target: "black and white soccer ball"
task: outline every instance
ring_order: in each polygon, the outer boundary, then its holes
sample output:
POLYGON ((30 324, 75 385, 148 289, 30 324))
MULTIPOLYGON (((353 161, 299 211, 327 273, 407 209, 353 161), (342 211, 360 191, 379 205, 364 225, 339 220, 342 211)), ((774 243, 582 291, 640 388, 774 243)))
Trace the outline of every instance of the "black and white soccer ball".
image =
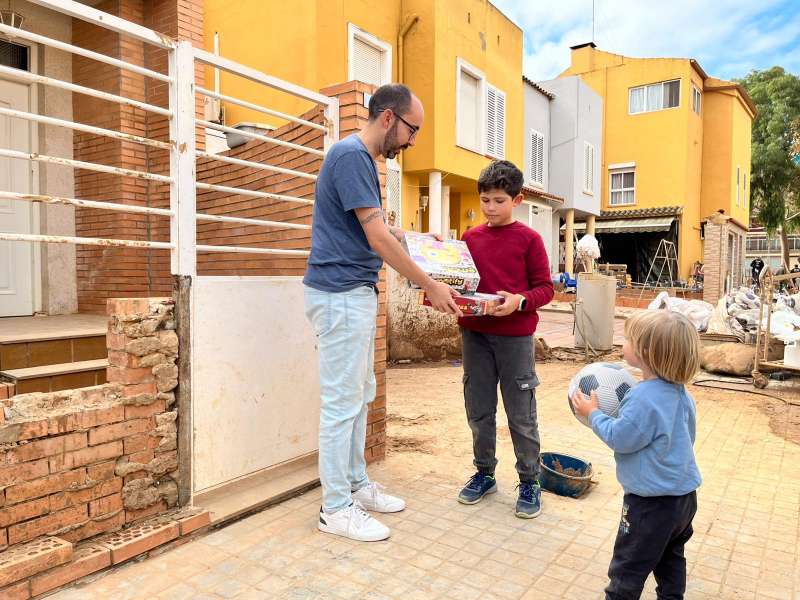
MULTIPOLYGON (((568 390, 568 403, 574 415, 571 399, 576 390, 580 390, 588 397, 593 390, 598 395, 599 408, 603 413, 612 417, 617 417, 620 404, 626 395, 637 383, 635 379, 622 365, 598 362, 588 365, 575 375, 571 381, 568 390)), ((589 426, 588 419, 575 415, 578 420, 585 425, 589 426)))

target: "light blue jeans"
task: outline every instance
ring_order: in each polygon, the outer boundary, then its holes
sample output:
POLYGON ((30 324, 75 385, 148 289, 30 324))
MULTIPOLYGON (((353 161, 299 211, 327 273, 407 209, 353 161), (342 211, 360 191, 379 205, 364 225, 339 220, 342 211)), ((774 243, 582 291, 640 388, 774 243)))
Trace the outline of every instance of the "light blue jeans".
POLYGON ((352 503, 351 492, 360 489, 369 483, 364 456, 368 406, 375 398, 376 384, 373 366, 374 362, 377 305, 377 295, 373 289, 365 286, 347 292, 335 293, 321 291, 305 286, 305 311, 318 339, 319 369, 321 402, 319 436, 319 468, 323 494, 323 509, 330 513, 345 508, 352 503))

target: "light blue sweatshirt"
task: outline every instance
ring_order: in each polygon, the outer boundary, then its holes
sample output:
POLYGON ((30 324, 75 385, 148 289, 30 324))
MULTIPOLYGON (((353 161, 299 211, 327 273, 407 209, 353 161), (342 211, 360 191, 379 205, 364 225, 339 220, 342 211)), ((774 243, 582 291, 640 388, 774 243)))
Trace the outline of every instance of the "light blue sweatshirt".
POLYGON ((694 402, 683 385, 670 383, 660 379, 644 380, 629 391, 620 406, 618 418, 609 417, 597 409, 588 416, 592 429, 615 453, 617 477, 625 492, 647 497, 685 495, 697 489, 702 482, 693 451, 696 429, 696 410, 694 402))

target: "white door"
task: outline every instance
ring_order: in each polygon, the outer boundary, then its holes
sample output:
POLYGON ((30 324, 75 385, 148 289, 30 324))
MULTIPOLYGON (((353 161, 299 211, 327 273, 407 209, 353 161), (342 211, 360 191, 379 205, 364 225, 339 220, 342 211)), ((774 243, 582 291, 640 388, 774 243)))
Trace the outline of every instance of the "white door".
MULTIPOLYGON (((33 250, 31 242, 0 241, 0 317, 9 316, 31 315, 34 311, 33 300, 33 250)), ((14 233, 29 234, 33 232, 32 203, 0 198, 0 231, 14 233)), ((29 161, 0 157, 0 190, 24 193, 31 193, 31 170, 29 161)), ((0 115, 0 147, 30 153, 30 129, 27 121, 0 115)), ((0 80, 0 106, 21 111, 29 111, 29 89, 27 85, 0 80)))
POLYGON ((548 254, 548 258, 550 263, 552 272, 556 272, 552 255, 553 233, 553 226, 552 209, 548 206, 538 204, 533 207, 531 214, 531 227, 541 235, 546 250, 548 254))

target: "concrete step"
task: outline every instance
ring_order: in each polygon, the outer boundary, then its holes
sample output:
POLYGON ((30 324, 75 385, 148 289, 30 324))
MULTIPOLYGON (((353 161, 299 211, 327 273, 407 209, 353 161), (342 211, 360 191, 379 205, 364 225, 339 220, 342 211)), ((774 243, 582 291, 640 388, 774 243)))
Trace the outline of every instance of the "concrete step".
POLYGON ((107 318, 100 315, 63 315, 61 316, 0 318, 0 371, 22 369, 50 365, 107 358, 106 341, 107 318))
POLYGON ((206 491, 196 493, 193 498, 193 504, 211 513, 211 524, 215 527, 261 510, 300 494, 319 485, 318 454, 314 452, 310 454, 255 473, 206 491))
POLYGON ((106 371, 108 364, 108 358, 95 359, 69 362, 14 369, 7 369, 0 371, 0 378, 7 380, 14 384, 16 395, 33 392, 48 392, 85 387, 106 383, 106 371))

